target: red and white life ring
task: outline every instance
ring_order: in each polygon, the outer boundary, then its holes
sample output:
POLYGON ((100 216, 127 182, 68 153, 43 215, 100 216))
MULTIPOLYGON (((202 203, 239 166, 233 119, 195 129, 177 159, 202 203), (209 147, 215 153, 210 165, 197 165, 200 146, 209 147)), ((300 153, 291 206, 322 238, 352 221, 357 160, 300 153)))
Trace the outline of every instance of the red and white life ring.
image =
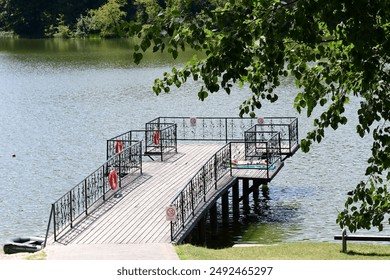
POLYGON ((117 188, 118 184, 118 176, 115 170, 116 169, 114 169, 110 171, 109 176, 109 184, 112 190, 115 190, 117 188))
POLYGON ((115 142, 115 150, 116 154, 118 154, 122 152, 123 148, 123 142, 119 140, 115 142))
POLYGON ((160 135, 159 131, 154 131, 153 136, 153 142, 155 145, 159 145, 160 141, 160 135))

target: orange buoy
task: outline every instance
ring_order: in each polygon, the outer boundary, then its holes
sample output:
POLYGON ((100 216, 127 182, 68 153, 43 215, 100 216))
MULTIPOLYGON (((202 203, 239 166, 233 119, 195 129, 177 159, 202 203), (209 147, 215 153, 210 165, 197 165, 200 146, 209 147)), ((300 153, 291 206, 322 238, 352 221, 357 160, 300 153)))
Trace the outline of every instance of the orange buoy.
POLYGON ((155 145, 159 145, 160 141, 160 135, 159 131, 154 131, 153 136, 153 142, 155 145))
POLYGON ((119 140, 115 142, 115 150, 116 154, 120 154, 118 153, 122 152, 123 148, 123 142, 120 140, 119 140))
POLYGON ((109 176, 109 183, 112 190, 115 190, 117 188, 118 182, 118 176, 115 170, 116 169, 114 169, 110 171, 109 176))

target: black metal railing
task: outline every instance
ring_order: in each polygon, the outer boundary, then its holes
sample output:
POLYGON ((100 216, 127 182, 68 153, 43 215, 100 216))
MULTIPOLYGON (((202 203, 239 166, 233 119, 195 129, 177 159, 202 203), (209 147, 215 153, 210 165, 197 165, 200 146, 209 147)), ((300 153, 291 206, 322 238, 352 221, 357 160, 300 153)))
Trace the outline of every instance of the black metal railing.
POLYGON ((291 155, 294 151, 292 150, 298 147, 298 119, 294 118, 288 123, 284 123, 268 122, 264 121, 264 123, 255 125, 245 132, 245 138, 250 137, 255 139, 263 137, 261 133, 280 132, 281 150, 282 155, 291 155), (252 136, 248 135, 252 134, 252 136))
POLYGON ((170 123, 163 123, 151 121, 145 124, 145 129, 139 130, 131 130, 107 140, 107 159, 113 156, 117 152, 118 146, 122 145, 123 147, 127 147, 132 143, 136 141, 141 141, 143 144, 143 155, 160 155, 162 160, 165 153, 171 152, 173 151, 177 152, 177 125, 170 123))
MULTIPOLYGON (((75 222, 88 215, 91 208, 97 204, 106 200, 111 195, 115 193, 112 186, 109 181, 110 172, 114 170, 118 177, 116 183, 121 189, 121 184, 122 178, 131 173, 138 171, 142 174, 142 146, 141 142, 137 142, 120 151, 112 157, 68 192, 52 204, 50 217, 52 216, 54 233, 54 240, 56 241, 59 234, 68 228, 72 228, 75 222)), ((51 219, 50 219, 47 232, 46 239, 47 239, 49 231, 51 219)))
MULTIPOLYGON (((171 206, 176 208, 177 213, 177 217, 176 221, 171 221, 171 241, 174 241, 185 227, 192 217, 196 216, 199 205, 206 202, 206 197, 210 190, 217 187, 218 181, 229 172, 232 176, 232 169, 239 169, 243 168, 254 169, 263 169, 266 173, 265 180, 269 181, 282 163, 282 130, 287 128, 288 133, 292 131, 297 123, 293 120, 292 122, 278 125, 277 127, 279 131, 264 131, 262 127, 262 123, 257 124, 244 131, 243 140, 236 142, 232 141, 227 144, 209 159, 184 187, 171 203, 171 206)), ((202 137, 196 140, 217 140, 215 139, 206 139, 202 137)), ((295 139, 291 139, 288 144, 294 143, 295 139)), ((226 118, 224 123, 229 123, 226 118)))
POLYGON ((206 202, 206 196, 213 188, 217 189, 218 182, 222 177, 228 173, 232 174, 232 169, 239 168, 236 162, 242 160, 249 161, 246 166, 251 169, 263 169, 266 173, 266 180, 270 179, 274 171, 281 162, 280 141, 280 133, 273 133, 270 138, 263 141, 252 142, 253 144, 262 145, 262 151, 261 156, 246 151, 245 146, 249 143, 241 142, 230 142, 213 155, 191 179, 184 187, 180 193, 171 201, 171 206, 176 208, 177 214, 177 220, 171 223, 171 240, 174 241, 179 235, 186 225, 197 213, 199 205, 206 202), (255 158, 264 160, 263 164, 252 165, 255 158))
POLYGON ((265 174, 260 178, 268 182, 272 179, 279 166, 283 164, 282 160, 282 156, 280 146, 280 133, 274 133, 270 135, 270 139, 260 140, 253 142, 230 142, 231 148, 231 171, 236 169, 237 170, 243 169, 246 170, 250 169, 257 170, 264 170, 265 174))
POLYGON ((161 155, 161 161, 163 161, 164 154, 172 151, 177 152, 177 124, 168 123, 148 122, 145 126, 145 132, 146 130, 145 139, 145 155, 161 155))
POLYGON ((228 168, 231 159, 230 152, 230 144, 227 144, 212 156, 192 178, 174 199, 171 204, 171 206, 175 207, 178 214, 176 222, 171 222, 171 238, 173 241, 176 237, 185 226, 190 217, 194 216, 196 212, 196 209, 201 203, 206 201, 206 196, 210 190, 217 188, 217 183, 223 176, 229 172, 228 168))
POLYGON ((221 117, 160 117, 153 120, 154 123, 172 123, 177 124, 177 140, 180 141, 184 140, 197 141, 225 141, 225 143, 236 141, 243 141, 245 132, 256 124, 264 130, 281 132, 281 139, 283 144, 286 140, 286 144, 290 149, 296 144, 298 144, 298 119, 294 117, 261 117, 257 118, 221 117))

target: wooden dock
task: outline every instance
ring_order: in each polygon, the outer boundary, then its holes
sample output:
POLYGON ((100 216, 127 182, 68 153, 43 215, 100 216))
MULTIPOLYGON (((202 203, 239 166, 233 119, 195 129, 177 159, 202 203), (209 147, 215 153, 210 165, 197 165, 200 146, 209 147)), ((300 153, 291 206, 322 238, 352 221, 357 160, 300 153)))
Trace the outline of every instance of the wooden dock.
MULTIPOLYGON (((277 118, 261 119, 253 126, 253 119, 217 118, 164 118, 160 117, 146 124, 144 130, 133 130, 107 140, 107 161, 52 205, 46 236, 47 243, 72 244, 136 244, 182 242, 191 231, 215 205, 218 198, 222 199, 223 216, 226 216, 229 206, 226 202, 228 191, 233 188, 233 208, 237 208, 237 204, 242 198, 237 198, 238 180, 256 182, 251 190, 271 181, 283 167, 285 159, 293 155, 299 148, 297 118, 277 118), (177 210, 177 220, 171 224, 166 218, 166 207, 170 207, 177 210), (53 223, 53 236, 49 237, 51 222, 53 223)), ((244 188, 244 196, 248 196, 248 189, 244 188)))
POLYGON ((168 157, 164 162, 158 161, 148 161, 143 163, 143 174, 135 178, 131 176, 122 182, 122 188, 113 196, 94 211, 68 232, 60 237, 57 242, 64 244, 97 244, 112 243, 116 244, 137 243, 170 243, 170 225, 165 216, 165 208, 169 205, 173 198, 202 166, 223 144, 213 144, 188 144, 178 145, 178 153, 168 157))

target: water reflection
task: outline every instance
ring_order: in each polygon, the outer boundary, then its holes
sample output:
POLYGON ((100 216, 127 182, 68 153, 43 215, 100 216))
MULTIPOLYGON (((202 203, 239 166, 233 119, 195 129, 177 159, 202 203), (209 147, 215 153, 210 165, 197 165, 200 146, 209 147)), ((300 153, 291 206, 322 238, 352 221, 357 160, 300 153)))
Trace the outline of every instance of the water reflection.
POLYGON ((134 39, 115 39, 105 40, 99 39, 95 40, 91 39, 71 39, 67 40, 61 39, 19 39, 5 38, 0 41, 0 53, 9 54, 11 59, 24 63, 32 63, 35 67, 39 68, 43 66, 56 67, 60 66, 73 68, 87 68, 91 71, 91 66, 101 68, 126 68, 130 67, 143 68, 155 67, 161 65, 183 63, 189 59, 196 53, 193 52, 187 52, 179 56, 178 60, 173 60, 171 55, 166 53, 154 53, 151 51, 147 51, 144 56, 142 63, 138 66, 133 63, 132 52, 135 43, 134 39))
MULTIPOLYGON (((206 240, 204 245, 201 240, 193 239, 194 244, 200 244, 212 248, 219 248, 230 247, 236 244, 272 244, 290 240, 292 237, 301 235, 305 229, 303 214, 304 209, 303 204, 306 197, 309 201, 314 195, 313 188, 309 187, 301 188, 291 188, 284 186, 271 186, 267 188, 261 188, 260 194, 254 193, 250 194, 248 204, 241 204, 239 218, 236 218, 230 209, 230 216, 229 223, 219 223, 217 231, 213 230, 209 219, 207 226, 206 240)), ((218 206, 220 218, 222 215, 222 207, 219 201, 218 206)))

